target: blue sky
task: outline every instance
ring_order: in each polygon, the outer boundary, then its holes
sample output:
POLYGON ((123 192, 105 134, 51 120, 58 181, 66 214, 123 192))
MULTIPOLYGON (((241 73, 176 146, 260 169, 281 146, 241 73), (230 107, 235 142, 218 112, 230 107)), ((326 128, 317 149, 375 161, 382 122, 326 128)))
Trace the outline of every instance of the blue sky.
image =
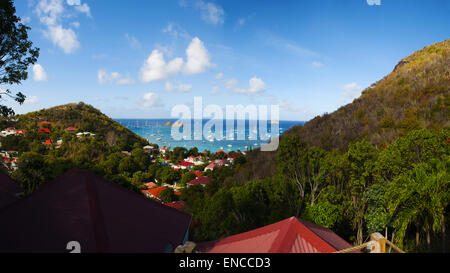
POLYGON ((119 0, 15 0, 17 13, 31 29, 30 36, 35 45, 41 49, 38 64, 29 68, 29 77, 21 86, 10 89, 23 91, 29 98, 23 106, 10 103, 18 114, 67 103, 83 101, 96 107, 113 118, 168 118, 173 105, 181 104, 192 105, 195 96, 202 96, 204 105, 280 104, 280 118, 286 120, 308 120, 317 115, 333 111, 357 97, 362 90, 391 72, 399 60, 427 45, 448 39, 450 35, 450 0, 312 0, 308 1, 216 0, 169 1, 119 0))

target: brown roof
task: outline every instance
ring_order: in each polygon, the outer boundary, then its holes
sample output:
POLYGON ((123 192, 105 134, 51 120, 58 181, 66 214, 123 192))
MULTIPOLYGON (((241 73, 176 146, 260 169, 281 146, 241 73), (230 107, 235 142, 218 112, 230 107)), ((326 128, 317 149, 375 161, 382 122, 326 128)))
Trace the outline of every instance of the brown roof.
POLYGON ((160 252, 171 251, 186 240, 191 219, 191 215, 156 202, 104 179, 89 171, 74 169, 25 198, 0 211, 0 222, 9 224, 0 226, 0 252, 69 252, 66 248, 68 242, 73 241, 79 242, 81 246, 81 252, 160 252), (147 236, 149 231, 156 236, 147 236))
POLYGON ((5 173, 2 171, 0 171, 0 209, 9 205, 13 203, 18 200, 17 195, 18 194, 22 192, 22 190, 18 183, 16 182, 5 173))

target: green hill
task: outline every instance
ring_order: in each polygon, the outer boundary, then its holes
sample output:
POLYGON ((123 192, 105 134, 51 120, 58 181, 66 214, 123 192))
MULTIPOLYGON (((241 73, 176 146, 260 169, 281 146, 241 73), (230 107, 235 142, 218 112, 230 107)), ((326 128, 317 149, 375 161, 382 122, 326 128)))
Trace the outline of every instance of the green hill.
MULTIPOLYGON (((296 126, 285 132, 285 135, 297 135, 306 142, 309 147, 317 146, 330 150, 345 151, 352 141, 366 138, 374 145, 386 145, 393 142, 397 138, 412 130, 421 128, 438 129, 450 126, 450 39, 428 46, 401 60, 390 74, 364 90, 359 98, 331 113, 318 116, 301 126, 296 126)), ((232 179, 242 182, 251 179, 259 179, 271 176, 276 168, 276 152, 260 152, 256 150, 248 154, 249 165, 232 179)))

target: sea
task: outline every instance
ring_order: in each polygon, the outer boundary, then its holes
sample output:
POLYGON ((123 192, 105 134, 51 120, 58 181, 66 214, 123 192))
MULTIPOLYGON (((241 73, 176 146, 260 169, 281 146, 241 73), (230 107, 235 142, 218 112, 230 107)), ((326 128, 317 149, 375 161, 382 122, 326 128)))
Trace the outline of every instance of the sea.
POLYGON ((200 151, 208 150, 211 152, 215 152, 221 149, 227 152, 232 151, 246 151, 258 148, 263 144, 270 142, 271 138, 281 135, 287 130, 294 126, 303 125, 304 121, 279 121, 278 124, 268 121, 264 129, 264 123, 255 122, 247 120, 234 120, 234 127, 233 122, 208 120, 190 120, 191 128, 188 127, 189 121, 182 121, 184 126, 175 128, 180 134, 184 134, 182 138, 172 133, 172 127, 167 124, 174 124, 178 119, 114 119, 118 122, 135 133, 141 136, 149 141, 149 143, 156 144, 160 147, 166 146, 172 149, 176 147, 183 147, 187 149, 195 147, 200 151), (220 128, 220 122, 222 122, 222 128, 220 128), (214 122, 217 126, 211 125, 214 122), (219 133, 222 129, 222 134, 219 133))

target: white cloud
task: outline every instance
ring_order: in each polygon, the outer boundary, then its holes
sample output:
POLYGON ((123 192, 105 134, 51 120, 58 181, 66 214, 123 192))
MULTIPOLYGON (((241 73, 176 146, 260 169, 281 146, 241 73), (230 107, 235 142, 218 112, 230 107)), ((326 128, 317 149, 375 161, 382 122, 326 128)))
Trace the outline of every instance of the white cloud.
POLYGON ((360 96, 362 91, 362 87, 357 84, 356 82, 352 82, 341 87, 341 94, 342 98, 344 101, 344 103, 348 103, 353 101, 354 99, 359 97, 360 96))
POLYGON ((44 68, 39 64, 37 64, 33 65, 34 80, 37 81, 47 81, 47 75, 44 68))
POLYGON ((166 91, 170 91, 169 92, 173 91, 188 92, 192 89, 192 85, 188 84, 173 84, 170 82, 166 82, 165 87, 166 91))
POLYGON ((137 102, 142 106, 148 108, 155 107, 159 107, 163 105, 159 97, 159 95, 151 92, 147 93, 143 94, 145 95, 137 102))
POLYGON ((39 102, 39 100, 37 96, 30 96, 26 97, 26 98, 24 102, 26 104, 34 104, 39 102))
POLYGON ((175 75, 181 71, 184 62, 182 58, 176 58, 172 60, 168 63, 165 61, 163 53, 158 50, 153 50, 151 54, 148 58, 145 63, 142 67, 140 73, 140 78, 142 82, 150 82, 165 79, 175 75))
POLYGON ((91 16, 90 7, 88 6, 89 5, 85 3, 81 5, 77 5, 73 7, 78 11, 82 13, 84 13, 89 17, 93 17, 91 16))
POLYGON ((37 5, 37 6, 35 10, 36 14, 38 15, 41 22, 42 23, 48 26, 51 25, 55 25, 60 19, 60 18, 64 11, 63 1, 61 0, 41 0, 37 5))
POLYGON ((219 24, 223 24, 224 22, 224 17, 225 13, 222 7, 219 6, 213 3, 201 1, 197 1, 196 7, 200 9, 202 18, 205 22, 216 25, 219 24))
POLYGON ((175 24, 169 23, 162 31, 163 33, 167 33, 176 38, 180 37, 186 39, 192 39, 189 33, 183 29, 179 26, 175 24))
POLYGON ((81 5, 81 0, 68 0, 66 1, 68 5, 72 6, 77 5, 81 5))
POLYGON ((368 5, 373 6, 373 5, 377 5, 377 6, 381 5, 381 0, 366 0, 368 5))
POLYGON ((312 66, 316 68, 323 67, 324 65, 324 64, 318 61, 313 61, 312 64, 312 66))
POLYGON ((47 33, 46 31, 46 36, 50 38, 50 39, 54 44, 58 46, 67 54, 73 53, 74 51, 80 47, 80 44, 75 33, 72 29, 68 29, 64 28, 60 25, 55 25, 57 26, 49 26, 47 33))
POLYGON ((225 81, 225 86, 227 89, 231 89, 238 84, 238 81, 235 79, 233 78, 225 81))
POLYGON ((141 44, 137 38, 131 35, 130 36, 127 32, 127 34, 125 34, 125 38, 127 39, 129 43, 131 48, 136 49, 137 49, 141 48, 141 44))
POLYGON ((105 70, 101 69, 98 72, 97 76, 98 78, 98 82, 103 85, 109 83, 109 84, 122 85, 130 85, 134 84, 134 80, 128 76, 122 76, 120 73, 116 72, 109 72, 105 70))
POLYGON ((80 27, 80 23, 77 21, 75 21, 71 23, 72 26, 76 28, 79 28, 80 27))
POLYGON ((220 90, 218 86, 214 86, 211 91, 211 94, 219 94, 220 92, 220 90))
POLYGON ((258 93, 262 93, 267 90, 267 87, 263 80, 259 78, 254 77, 249 80, 249 85, 248 89, 238 88, 235 89, 235 92, 238 93, 250 95, 253 95, 258 93))
POLYGON ((140 78, 142 82, 149 82, 166 79, 174 76, 181 72, 190 75, 206 72, 209 67, 214 67, 215 65, 211 63, 209 54, 203 43, 199 38, 195 37, 191 42, 186 50, 187 59, 186 64, 182 58, 173 58, 170 62, 166 63, 163 52, 158 49, 153 50, 142 67, 140 73, 140 78))
MULTIPOLYGON (((66 11, 63 0, 40 0, 37 5, 35 11, 41 23, 44 24, 47 28, 44 32, 45 36, 49 39, 56 45, 62 49, 67 54, 72 53, 81 46, 77 38, 77 36, 73 29, 63 27, 62 23, 63 19, 72 17, 70 13, 66 11)), ((91 17, 90 9, 87 3, 82 4, 80 0, 66 0, 65 3, 81 13, 85 13, 89 17, 91 17)), ((75 21, 70 24, 72 27, 79 28, 79 22, 75 21)))
POLYGON ((187 60, 186 64, 183 70, 184 74, 196 74, 204 72, 210 67, 214 67, 210 60, 210 56, 202 41, 198 37, 194 37, 186 50, 187 60))
POLYGON ((223 75, 224 77, 223 73, 218 73, 215 77, 216 80, 220 80, 223 79, 223 75))

